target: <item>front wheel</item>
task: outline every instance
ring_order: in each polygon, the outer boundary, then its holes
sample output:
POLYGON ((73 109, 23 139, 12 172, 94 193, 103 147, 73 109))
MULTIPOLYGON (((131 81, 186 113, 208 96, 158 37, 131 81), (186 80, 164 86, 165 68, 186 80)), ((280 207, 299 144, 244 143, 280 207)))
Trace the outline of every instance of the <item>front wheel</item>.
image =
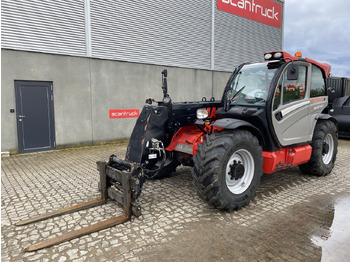
POLYGON ((332 171, 336 159, 338 143, 337 138, 337 129, 335 125, 332 121, 322 121, 317 123, 315 129, 311 145, 312 147, 312 152, 310 160, 306 163, 298 166, 302 173, 311 175, 320 176, 324 176, 328 174, 332 171))
POLYGON ((196 155, 194 157, 193 178, 193 182, 198 194, 202 199, 211 204, 216 208, 230 211, 239 209, 248 204, 255 193, 260 184, 260 178, 263 172, 262 166, 263 162, 262 149, 257 138, 253 136, 250 132, 241 130, 216 132, 207 137, 206 141, 200 145, 196 155))

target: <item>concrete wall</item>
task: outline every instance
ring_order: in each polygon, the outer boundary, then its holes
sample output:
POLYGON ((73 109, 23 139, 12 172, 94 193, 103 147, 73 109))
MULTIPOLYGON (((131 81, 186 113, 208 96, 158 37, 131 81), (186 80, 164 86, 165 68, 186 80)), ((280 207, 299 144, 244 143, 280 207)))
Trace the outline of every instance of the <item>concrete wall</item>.
POLYGON ((10 113, 10 108, 16 108, 14 80, 53 81, 56 147, 79 145, 87 145, 120 139, 129 138, 136 120, 135 118, 119 119, 109 119, 109 109, 142 109, 146 98, 152 97, 157 100, 162 99, 161 80, 161 72, 164 68, 168 68, 168 85, 169 93, 173 101, 191 101, 200 100, 204 96, 210 98, 213 93, 216 99, 221 99, 222 92, 231 73, 213 71, 133 63, 87 58, 7 50, 2 50, 1 108, 2 128, 1 133, 2 151, 17 152, 17 134, 16 113, 10 113))

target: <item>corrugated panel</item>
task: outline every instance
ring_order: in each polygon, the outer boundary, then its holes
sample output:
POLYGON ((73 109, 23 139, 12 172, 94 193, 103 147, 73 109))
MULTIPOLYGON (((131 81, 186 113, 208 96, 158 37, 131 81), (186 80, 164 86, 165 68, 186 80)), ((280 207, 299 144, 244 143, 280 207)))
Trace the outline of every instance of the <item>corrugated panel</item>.
POLYGON ((211 1, 198 0, 194 1, 160 0, 141 0, 137 1, 127 0, 114 1, 98 0, 90 1, 91 15, 91 29, 92 51, 93 57, 145 63, 210 69, 211 13, 211 1))
POLYGON ((336 77, 328 77, 330 78, 326 79, 326 87, 329 88, 334 88, 335 90, 335 92, 334 93, 328 92, 329 98, 329 102, 332 103, 336 98, 345 96, 350 95, 350 79, 346 78, 336 77))
POLYGON ((84 2, 83 0, 24 0, 1 0, 1 14, 2 18, 1 25, 1 42, 2 48, 60 54, 84 56, 86 52, 85 39, 85 25, 84 2))
POLYGON ((215 13, 215 57, 214 70, 233 71, 235 67, 244 62, 252 62, 263 61, 263 54, 268 51, 279 50, 282 48, 282 28, 277 28, 225 12, 221 11, 216 8, 215 13))
POLYGON ((326 79, 326 85, 327 89, 330 88, 334 88, 335 90, 335 92, 334 93, 328 92, 329 102, 329 103, 333 103, 336 98, 344 96, 343 95, 343 91, 344 79, 343 79, 339 77, 328 77, 330 78, 326 79))
POLYGON ((350 95, 350 79, 344 79, 344 96, 350 95))
MULTIPOLYGON (((173 0, 90 0, 91 16, 91 44, 93 57, 133 62, 206 69, 210 69, 211 57, 211 0, 205 0, 181 1, 173 0)), ((84 0, 2 0, 2 48, 60 54, 86 56, 86 49, 84 0)), ((215 53, 214 70, 232 71, 235 66, 246 61, 260 61, 264 52, 281 48, 282 42, 282 30, 221 11, 215 10, 215 53)))

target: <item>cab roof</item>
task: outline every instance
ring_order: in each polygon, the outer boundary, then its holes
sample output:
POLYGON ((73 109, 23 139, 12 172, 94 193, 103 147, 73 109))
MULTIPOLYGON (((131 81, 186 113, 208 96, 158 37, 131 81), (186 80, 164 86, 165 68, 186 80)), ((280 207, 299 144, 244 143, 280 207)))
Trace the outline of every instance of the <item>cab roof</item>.
POLYGON ((331 67, 332 66, 327 63, 320 63, 312 59, 308 58, 302 58, 301 56, 301 52, 297 52, 294 56, 284 51, 271 51, 273 52, 268 52, 264 54, 264 57, 266 61, 271 60, 282 59, 286 61, 288 64, 288 62, 297 61, 305 61, 313 64, 319 67, 324 73, 326 78, 330 77, 331 67))

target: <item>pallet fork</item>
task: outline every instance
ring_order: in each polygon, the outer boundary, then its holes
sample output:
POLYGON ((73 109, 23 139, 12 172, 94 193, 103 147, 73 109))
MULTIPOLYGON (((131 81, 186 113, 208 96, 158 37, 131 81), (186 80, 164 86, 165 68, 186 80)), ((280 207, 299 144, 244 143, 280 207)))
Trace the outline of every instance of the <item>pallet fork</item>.
POLYGON ((100 185, 101 197, 97 199, 68 207, 64 208, 29 219, 20 221, 15 224, 17 226, 21 226, 59 216, 104 204, 110 199, 115 200, 123 209, 123 214, 119 216, 108 219, 74 231, 68 232, 62 235, 36 243, 28 247, 23 251, 27 252, 34 251, 58 244, 89 234, 123 223, 131 219, 132 214, 137 217, 141 215, 141 207, 135 202, 136 196, 140 188, 139 185, 140 181, 143 177, 142 169, 138 166, 115 157, 114 157, 114 163, 113 167, 104 161, 97 162, 97 168, 100 174, 100 185))

